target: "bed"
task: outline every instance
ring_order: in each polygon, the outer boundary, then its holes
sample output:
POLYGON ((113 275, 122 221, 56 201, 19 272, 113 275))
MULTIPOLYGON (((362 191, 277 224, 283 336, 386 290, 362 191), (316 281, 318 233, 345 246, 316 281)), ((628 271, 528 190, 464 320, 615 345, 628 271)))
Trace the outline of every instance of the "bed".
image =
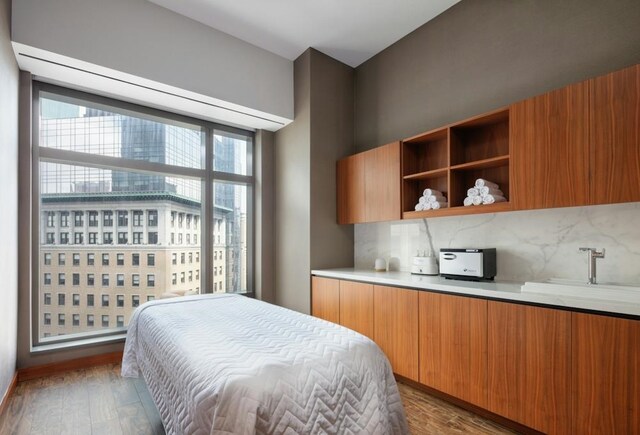
POLYGON ((240 295, 222 294, 191 296, 145 303, 134 312, 129 325, 123 358, 122 375, 126 377, 143 377, 156 404, 168 434, 407 434, 408 430, 400 395, 388 360, 375 343, 358 333, 329 322, 240 295))

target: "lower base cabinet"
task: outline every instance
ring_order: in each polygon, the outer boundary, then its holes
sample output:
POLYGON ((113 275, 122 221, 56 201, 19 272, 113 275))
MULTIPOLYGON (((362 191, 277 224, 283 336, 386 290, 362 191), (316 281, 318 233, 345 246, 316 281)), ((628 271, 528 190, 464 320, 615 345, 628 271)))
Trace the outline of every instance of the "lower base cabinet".
POLYGON ((488 392, 487 409, 495 413, 547 434, 571 434, 570 384, 571 380, 571 312, 490 301, 488 305, 488 392))
POLYGON ((314 276, 312 279, 311 311, 313 316, 335 323, 340 323, 339 313, 340 307, 340 282, 337 280, 314 276))
POLYGON ((419 379, 421 383, 486 409, 487 391, 487 301, 478 299, 426 292, 419 293, 419 353, 420 366, 419 379))
POLYGON ((374 302, 373 285, 369 284, 340 280, 340 324, 374 340, 374 302))

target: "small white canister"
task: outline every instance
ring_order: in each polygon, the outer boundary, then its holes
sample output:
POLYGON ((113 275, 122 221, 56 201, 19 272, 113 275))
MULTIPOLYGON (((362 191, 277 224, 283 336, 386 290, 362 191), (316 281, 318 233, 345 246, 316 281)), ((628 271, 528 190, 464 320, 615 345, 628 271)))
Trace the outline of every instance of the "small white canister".
POLYGON ((385 259, 381 258, 377 258, 375 261, 374 266, 375 271, 380 271, 378 272, 385 271, 387 267, 385 259))

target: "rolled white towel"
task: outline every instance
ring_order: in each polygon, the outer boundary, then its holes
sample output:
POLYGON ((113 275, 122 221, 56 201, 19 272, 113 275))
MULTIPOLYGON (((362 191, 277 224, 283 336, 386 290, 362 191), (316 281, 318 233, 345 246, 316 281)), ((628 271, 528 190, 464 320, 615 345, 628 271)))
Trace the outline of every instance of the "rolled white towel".
POLYGON ((493 195, 504 196, 503 192, 499 189, 493 188, 487 187, 489 186, 483 186, 485 187, 478 188, 480 195, 480 196, 493 195))
POLYGON ((417 211, 423 211, 424 209, 424 203, 419 202, 419 203, 416 204, 414 208, 416 212, 417 211))
POLYGON ((476 187, 472 187, 467 190, 467 196, 470 197, 479 196, 480 194, 480 189, 476 187))
POLYGON ((473 206, 473 197, 469 196, 468 196, 464 199, 463 203, 465 207, 469 206, 473 206))
POLYGON ((427 197, 423 196, 422 195, 419 199, 419 204, 425 204, 427 201, 427 197))
POLYGON ((484 187, 488 187, 496 189, 499 189, 499 186, 497 184, 490 181, 484 180, 486 179, 478 178, 475 183, 475 187, 479 188, 484 187))
POLYGON ((431 209, 436 210, 437 210, 441 208, 445 208, 449 205, 448 204, 447 202, 438 201, 436 202, 430 202, 431 209))
POLYGON ((476 205, 481 205, 483 202, 483 198, 479 196, 474 196, 473 198, 472 196, 472 201, 473 205, 478 206, 476 205))
POLYGON ((438 195, 442 196, 442 192, 430 188, 426 188, 423 192, 423 196, 428 197, 433 195, 438 196, 438 195))
POLYGON ((507 201, 505 200, 507 199, 503 196, 497 195, 487 195, 483 197, 482 202, 484 205, 496 203, 503 202, 507 201))
POLYGON ((428 210, 432 209, 432 205, 434 205, 428 201, 423 204, 423 210, 427 211, 428 210))
POLYGON ((433 203, 436 202, 445 202, 447 201, 445 197, 441 195, 432 195, 428 197, 427 198, 427 202, 433 203))

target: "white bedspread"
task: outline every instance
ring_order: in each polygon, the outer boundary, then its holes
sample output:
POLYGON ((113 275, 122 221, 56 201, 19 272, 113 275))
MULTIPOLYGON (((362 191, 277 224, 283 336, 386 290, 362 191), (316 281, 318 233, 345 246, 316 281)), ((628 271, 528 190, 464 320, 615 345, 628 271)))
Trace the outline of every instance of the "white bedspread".
POLYGON ((129 324, 121 375, 131 377, 143 375, 169 434, 356 434, 407 434, 408 429, 399 393, 388 360, 376 344, 364 336, 335 324, 239 295, 201 295, 146 303, 135 311, 129 324))

